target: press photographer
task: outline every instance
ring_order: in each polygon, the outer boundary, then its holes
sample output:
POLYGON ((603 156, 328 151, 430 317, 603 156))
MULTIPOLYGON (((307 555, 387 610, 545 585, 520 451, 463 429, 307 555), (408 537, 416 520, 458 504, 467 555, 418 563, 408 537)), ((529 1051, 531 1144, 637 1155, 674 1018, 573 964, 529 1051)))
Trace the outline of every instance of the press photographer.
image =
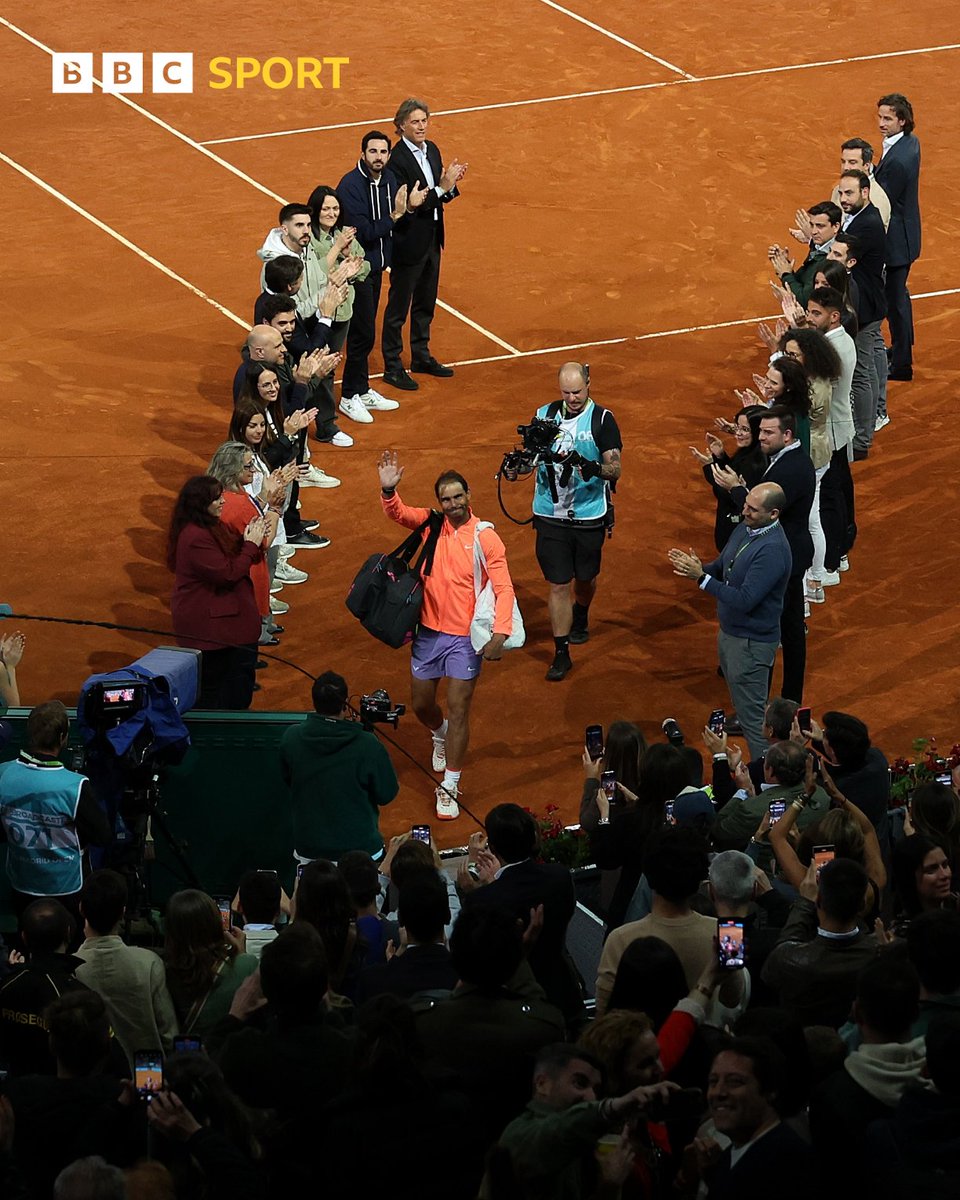
MULTIPOLYGON (((612 412, 596 404, 589 395, 589 369, 580 363, 568 362, 559 369, 560 400, 538 408, 535 420, 552 422, 558 427, 550 451, 537 456, 533 510, 537 560, 550 589, 548 604, 556 652, 545 678, 550 681, 562 681, 573 667, 568 646, 588 641, 588 611, 596 592, 604 540, 612 529, 611 493, 621 473, 621 434, 612 412)), ((505 464, 504 477, 511 478, 509 463, 505 464)))
MULTIPOLYGON (((376 735, 355 720, 348 704, 348 690, 345 678, 333 672, 324 672, 312 683, 313 712, 302 723, 287 730, 280 743, 282 775, 290 789, 293 804, 294 856, 303 863, 319 858, 335 861, 349 850, 366 850, 375 860, 383 856, 384 844, 379 827, 379 809, 395 799, 399 785, 389 754, 376 735)), ((375 718, 365 705, 370 720, 375 718)), ((364 699, 376 700, 378 694, 364 699)))

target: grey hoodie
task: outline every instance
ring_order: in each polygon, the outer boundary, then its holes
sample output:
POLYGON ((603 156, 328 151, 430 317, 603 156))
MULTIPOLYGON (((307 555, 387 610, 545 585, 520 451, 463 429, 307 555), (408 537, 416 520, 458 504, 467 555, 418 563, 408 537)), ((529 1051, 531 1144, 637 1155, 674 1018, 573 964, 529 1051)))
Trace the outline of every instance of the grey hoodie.
POLYGON ((845 1069, 855 1082, 879 1102, 892 1109, 896 1107, 905 1089, 910 1085, 931 1086, 929 1081, 922 1079, 920 1074, 925 1062, 925 1038, 918 1037, 905 1043, 865 1044, 849 1055, 844 1064, 845 1069))
MULTIPOLYGON (((305 319, 316 315, 318 308, 318 297, 326 286, 327 276, 325 263, 318 257, 312 245, 308 245, 299 255, 289 249, 283 241, 282 228, 276 227, 268 233, 261 248, 257 252, 257 256, 265 263, 270 260, 282 256, 300 257, 304 265, 304 280, 295 297, 298 314, 305 319)), ((266 286, 263 268, 260 275, 260 286, 262 291, 266 286)))

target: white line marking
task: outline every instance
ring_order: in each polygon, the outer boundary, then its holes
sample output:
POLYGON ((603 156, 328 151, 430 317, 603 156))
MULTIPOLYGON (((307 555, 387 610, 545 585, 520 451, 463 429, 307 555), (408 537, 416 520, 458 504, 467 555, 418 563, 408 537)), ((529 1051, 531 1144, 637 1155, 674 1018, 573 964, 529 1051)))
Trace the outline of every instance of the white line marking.
POLYGON ((0 151, 0 160, 69 208, 86 219, 98 228, 167 276, 213 307, 222 314, 245 330, 251 329, 249 324, 210 296, 166 266, 148 253, 63 194, 51 185, 5 154, 0 151))
MULTIPOLYGON (((445 110, 435 110, 432 115, 436 117, 552 103, 571 100, 632 93, 663 88, 680 86, 694 82, 702 83, 809 69, 879 59, 958 50, 959 43, 818 62, 765 68, 696 78, 671 80, 556 95, 445 110)), ((365 120, 318 126, 296 128, 207 140, 201 145, 215 145, 353 128, 374 128, 392 120, 390 116, 380 116, 365 120)))
MULTIPOLYGON (((105 93, 112 96, 237 177, 280 204, 286 203, 285 198, 274 192, 198 142, 131 100, 125 94, 105 93)), ((513 347, 446 303, 438 300, 443 308, 469 326, 503 348, 518 353, 513 347)), ((0 15, 0 24, 51 56, 54 52, 51 48, 25 32, 0 15)), ((95 77, 93 81, 102 90, 102 81, 95 77)), ((245 328, 250 328, 245 322, 241 322, 245 328)), ((198 290, 198 295, 205 295, 198 290)))
POLYGON ((568 9, 563 7, 552 0, 540 0, 543 4, 569 17, 595 31, 659 64, 669 70, 689 80, 697 78, 689 74, 677 66, 657 56, 603 27, 568 9))

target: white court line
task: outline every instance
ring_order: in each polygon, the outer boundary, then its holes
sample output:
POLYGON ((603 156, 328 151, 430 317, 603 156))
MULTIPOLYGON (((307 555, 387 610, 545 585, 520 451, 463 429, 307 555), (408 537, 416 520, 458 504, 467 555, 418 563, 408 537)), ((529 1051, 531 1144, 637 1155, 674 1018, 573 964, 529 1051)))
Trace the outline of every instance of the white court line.
MULTIPOLYGON (((685 85, 795 71, 889 58, 960 50, 959 43, 838 59, 765 68, 686 79, 680 79, 555 95, 444 110, 436 110, 431 114, 435 117, 465 114, 638 92, 685 85)), ((207 140, 199 144, 207 146, 353 128, 374 128, 393 121, 391 116, 380 116, 366 120, 296 128, 207 140)))
POLYGON ((659 57, 605 28, 568 9, 563 7, 552 0, 539 0, 545 5, 567 16, 610 39, 640 54, 650 60, 683 77, 688 80, 693 80, 697 78, 687 73, 677 66, 659 57))
POLYGON ((128 239, 19 163, 0 151, 0 160, 37 186, 81 216, 151 265, 198 297, 245 330, 251 329, 249 323, 241 318, 128 239))
MULTIPOLYGON (((123 103, 237 177, 280 204, 286 203, 285 199, 212 151, 122 94, 114 93, 104 93, 123 103)), ((519 353, 512 346, 445 302, 438 300, 438 304, 448 312, 496 344, 514 353, 519 353)), ((54 50, 25 32, 0 15, 0 24, 52 57, 54 50)), ((103 82, 94 76, 93 83, 102 90, 103 82)))

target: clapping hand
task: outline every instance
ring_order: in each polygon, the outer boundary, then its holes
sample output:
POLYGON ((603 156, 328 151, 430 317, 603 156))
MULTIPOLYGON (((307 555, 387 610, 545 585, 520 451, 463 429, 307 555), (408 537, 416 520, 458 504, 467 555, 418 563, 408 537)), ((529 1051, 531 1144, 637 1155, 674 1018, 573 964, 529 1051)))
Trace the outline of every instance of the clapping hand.
POLYGON ((803 326, 806 322, 806 314, 804 309, 792 292, 787 289, 788 294, 783 296, 781 302, 782 311, 790 327, 796 327, 803 326))
POLYGON ((394 205, 391 216, 394 221, 399 220, 407 211, 407 200, 408 188, 406 184, 402 184, 397 191, 394 200, 394 205))
POLYGON ((712 456, 708 453, 703 453, 694 446, 692 445, 688 447, 692 456, 702 465, 706 465, 712 461, 712 456))
POLYGON ((742 390, 733 389, 735 394, 743 407, 747 407, 753 405, 764 406, 768 406, 764 399, 751 389, 747 388, 742 390))
POLYGON ((786 250, 779 246, 774 246, 770 248, 768 257, 774 270, 779 277, 794 271, 794 262, 789 256, 786 250))
POLYGON ((805 245, 809 245, 812 237, 812 229, 809 214, 806 210, 801 208, 797 210, 795 215, 796 227, 789 230, 790 234, 799 242, 805 245))
POLYGON ((712 474, 715 482, 726 491, 730 491, 734 488, 740 486, 745 486, 745 482, 739 474, 729 466, 720 467, 715 463, 712 468, 712 474))
MULTIPOLYGON (((735 423, 727 419, 718 416, 714 421, 714 425, 722 432, 732 434, 736 432, 736 427, 735 423)), ((736 396, 740 394, 735 392, 736 396)))
POLYGON ((243 540, 259 546, 263 540, 265 535, 266 527, 265 519, 261 516, 257 516, 248 523, 244 531, 243 540))
POLYGON ((703 573, 703 569, 701 561, 691 548, 687 553, 676 548, 672 548, 668 553, 668 558, 673 569, 674 575, 695 579, 699 579, 703 573))
POLYGON ((762 343, 770 353, 776 352, 778 348, 778 337, 765 322, 759 322, 757 329, 759 338, 762 343))
POLYGON ((15 669, 20 664, 25 647, 25 636, 21 631, 17 631, 5 638, 0 638, 0 661, 9 668, 15 669))
POLYGON ((408 191, 407 202, 407 210, 412 211, 421 207, 426 200, 429 193, 429 189, 418 181, 416 181, 412 190, 408 191))
POLYGON ((377 467, 381 489, 388 491, 396 489, 403 475, 404 468, 399 465, 397 452, 384 449, 377 462, 377 467))
POLYGON ((467 164, 462 164, 455 158, 444 170, 438 183, 438 185, 445 194, 452 191, 466 172, 467 164))

